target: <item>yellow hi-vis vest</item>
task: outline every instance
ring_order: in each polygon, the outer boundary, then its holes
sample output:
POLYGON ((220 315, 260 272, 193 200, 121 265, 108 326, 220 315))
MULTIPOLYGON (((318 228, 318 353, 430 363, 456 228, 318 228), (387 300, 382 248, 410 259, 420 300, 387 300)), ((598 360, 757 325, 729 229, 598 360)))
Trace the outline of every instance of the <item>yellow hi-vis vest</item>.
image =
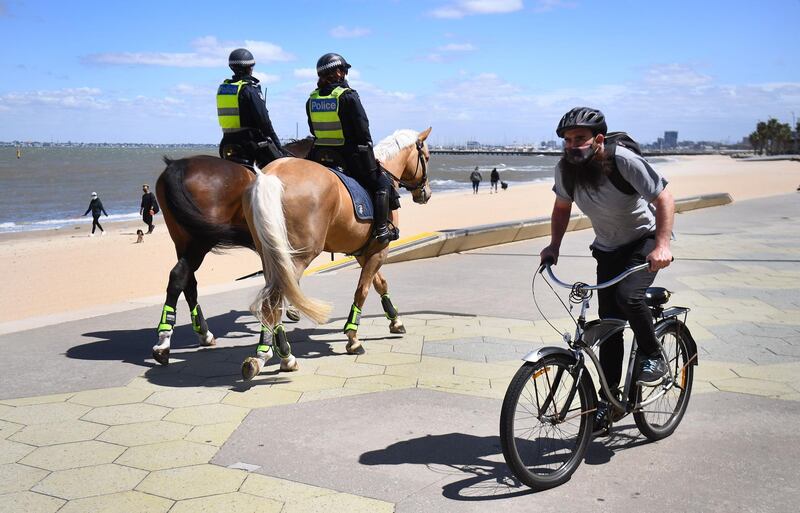
POLYGON ((232 82, 227 80, 219 86, 216 98, 218 118, 223 133, 237 132, 242 130, 239 109, 238 95, 241 89, 247 82, 243 80, 232 82))
POLYGON ((344 146, 345 140, 341 122, 338 112, 339 106, 339 97, 350 88, 336 87, 329 95, 323 96, 319 94, 319 89, 314 90, 310 96, 310 106, 309 110, 312 127, 314 132, 315 140, 314 144, 322 146, 344 146))

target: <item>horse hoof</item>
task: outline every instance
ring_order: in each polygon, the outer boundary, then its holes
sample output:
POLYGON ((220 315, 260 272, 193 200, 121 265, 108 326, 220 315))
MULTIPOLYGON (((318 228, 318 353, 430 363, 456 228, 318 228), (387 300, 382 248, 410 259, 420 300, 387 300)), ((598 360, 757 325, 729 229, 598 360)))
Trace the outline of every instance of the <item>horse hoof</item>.
POLYGON ((286 310, 286 317, 290 320, 297 322, 300 320, 300 315, 299 311, 295 307, 289 306, 286 310))
POLYGON ((390 322, 390 328, 389 326, 390 333, 395 334, 404 334, 406 333, 406 329, 404 325, 398 320, 390 322))
POLYGON ((211 347, 216 345, 216 339, 211 331, 207 331, 205 335, 199 334, 197 335, 200 340, 200 347, 211 347))
POLYGON ((152 355, 155 361, 160 364, 164 366, 170 365, 169 364, 170 348, 164 349, 155 349, 152 351, 152 355))
POLYGON ((287 358, 281 360, 280 367, 280 371, 290 372, 299 371, 299 364, 294 356, 291 355, 287 358))
POLYGON ((244 381, 250 381, 260 373, 261 369, 261 363, 257 358, 249 357, 242 363, 242 377, 244 381))
POLYGON ((346 346, 346 350, 348 354, 364 354, 365 350, 359 340, 351 340, 346 346))

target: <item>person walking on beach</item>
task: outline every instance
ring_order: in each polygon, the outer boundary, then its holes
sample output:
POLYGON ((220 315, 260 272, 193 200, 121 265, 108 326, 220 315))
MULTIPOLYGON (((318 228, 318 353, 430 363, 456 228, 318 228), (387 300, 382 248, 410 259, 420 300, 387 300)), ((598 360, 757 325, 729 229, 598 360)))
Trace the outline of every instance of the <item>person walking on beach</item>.
MULTIPOLYGON (((564 140, 564 155, 555 167, 555 183, 553 187, 556 197, 552 213, 550 244, 540 252, 541 262, 558 263, 559 249, 569 221, 573 202, 590 218, 596 237, 590 248, 597 263, 597 283, 605 282, 631 267, 646 262, 650 263, 649 272, 635 273, 614 286, 598 291, 599 318, 628 319, 643 357, 639 365, 638 382, 647 385, 658 384, 668 370, 655 337, 652 315, 645 301, 645 290, 653 283, 657 271, 670 265, 672 258, 670 242, 674 216, 674 201, 664 178, 643 158, 621 144, 606 142, 607 126, 603 113, 596 109, 580 107, 571 110, 562 117, 555 132, 564 140), (625 191, 620 185, 620 177, 631 186, 625 191)), ((612 390, 618 390, 621 377, 624 348, 622 332, 601 345, 600 362, 612 390)), ((609 405, 602 393, 595 419, 595 431, 606 429, 609 412, 609 405)))
POLYGON ((219 145, 220 158, 256 163, 259 167, 264 167, 270 162, 284 155, 280 142, 271 122, 259 81, 251 75, 256 62, 251 52, 243 47, 230 52, 228 63, 234 74, 231 79, 227 79, 218 87, 216 99, 219 124, 224 134, 219 145))
POLYGON ((478 169, 479 169, 477 165, 474 170, 470 175, 470 179, 472 183, 473 190, 473 194, 478 194, 478 188, 481 181, 482 181, 482 177, 478 169))
POLYGON ((159 207, 154 193, 150 192, 148 184, 143 184, 142 188, 143 192, 140 208, 140 215, 142 215, 143 222, 148 226, 147 234, 151 234, 154 231, 153 216, 159 212, 159 207))
POLYGON ((306 103, 306 110, 309 128, 315 139, 308 158, 326 166, 340 166, 372 195, 374 206, 373 236, 380 244, 399 239, 398 229, 389 223, 390 203, 394 195, 392 182, 375 159, 368 118, 356 90, 352 89, 346 79, 350 65, 340 54, 328 53, 318 59, 316 69, 318 77, 317 88, 310 95, 306 103))
POLYGON ((498 191, 498 183, 500 180, 499 173, 496 168, 493 168, 490 175, 490 193, 491 193, 493 189, 496 194, 498 191))
POLYGON ((96 192, 92 192, 90 203, 86 211, 83 215, 84 217, 91 211, 93 220, 92 226, 92 230, 89 236, 93 238, 96 228, 100 229, 102 235, 106 235, 102 226, 100 225, 99 220, 101 213, 107 217, 108 215, 104 208, 104 207, 96 192))

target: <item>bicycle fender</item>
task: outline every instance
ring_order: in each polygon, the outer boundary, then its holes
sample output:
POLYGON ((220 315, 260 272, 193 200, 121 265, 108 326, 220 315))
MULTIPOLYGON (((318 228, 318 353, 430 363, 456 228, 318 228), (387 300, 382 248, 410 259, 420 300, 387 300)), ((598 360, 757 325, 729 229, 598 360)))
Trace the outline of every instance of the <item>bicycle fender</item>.
POLYGON ((555 346, 547 346, 532 351, 526 354, 522 359, 529 362, 535 363, 544 358, 553 354, 562 354, 573 360, 576 360, 574 354, 570 351, 564 348, 555 346))
POLYGON ((673 325, 677 325, 679 330, 683 336, 685 336, 687 347, 690 353, 689 358, 691 357, 692 365, 698 365, 699 359, 697 345, 687 326, 681 321, 673 317, 658 322, 655 327, 656 333, 656 337, 658 337, 662 331, 673 325))

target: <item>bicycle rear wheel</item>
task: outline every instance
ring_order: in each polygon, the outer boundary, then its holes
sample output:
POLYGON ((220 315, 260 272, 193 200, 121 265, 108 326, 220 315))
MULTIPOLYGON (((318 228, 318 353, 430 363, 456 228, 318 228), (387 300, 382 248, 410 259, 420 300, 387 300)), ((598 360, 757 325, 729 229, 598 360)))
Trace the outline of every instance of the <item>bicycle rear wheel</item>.
POLYGON ((500 421, 500 437, 504 458, 514 474, 523 483, 537 491, 560 485, 570 479, 584 457, 591 438, 595 408, 594 391, 587 373, 577 383, 574 375, 569 372, 576 362, 566 355, 557 354, 548 356, 535 363, 527 362, 519 369, 511 382, 504 398, 500 421))
POLYGON ((686 329, 682 322, 676 321, 656 325, 656 336, 663 348, 667 358, 667 363, 675 380, 668 389, 664 391, 664 385, 654 386, 637 386, 637 404, 645 403, 663 392, 663 395, 634 413, 635 422, 640 431, 644 436, 653 441, 662 439, 672 434, 680 423, 687 409, 692 387, 693 380, 694 362, 689 360, 694 356, 690 351, 684 335, 686 329))

